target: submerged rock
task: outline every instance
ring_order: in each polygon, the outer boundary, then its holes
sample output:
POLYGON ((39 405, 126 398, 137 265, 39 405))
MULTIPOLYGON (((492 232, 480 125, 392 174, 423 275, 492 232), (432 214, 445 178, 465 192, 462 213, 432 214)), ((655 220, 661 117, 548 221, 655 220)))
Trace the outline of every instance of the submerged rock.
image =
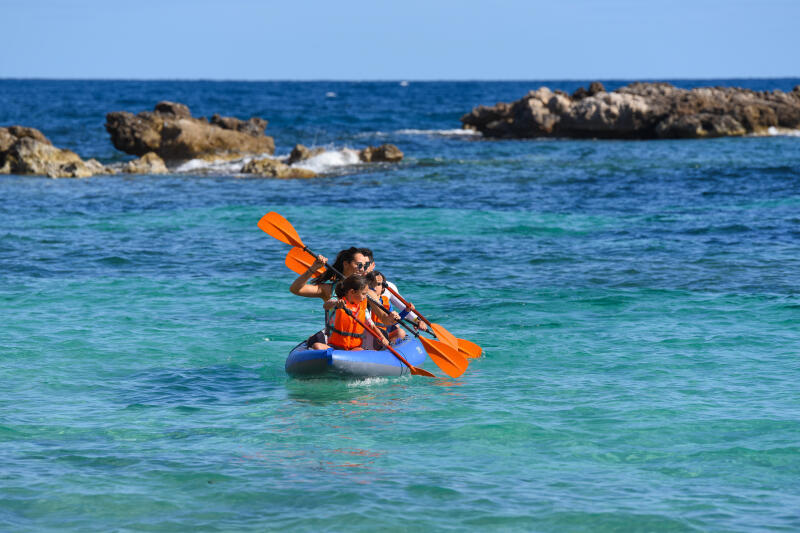
POLYGON ((317 177, 317 173, 308 169, 293 167, 271 158, 264 158, 251 161, 245 164, 241 170, 242 173, 259 175, 265 177, 271 177, 284 179, 297 178, 312 178, 317 177))
POLYGON ((153 152, 165 161, 183 161, 193 159, 229 159, 251 155, 274 154, 274 139, 263 134, 267 120, 255 117, 245 121, 231 117, 213 116, 210 122, 203 118, 193 118, 188 107, 183 104, 163 101, 157 104, 153 112, 142 112, 137 115, 123 111, 107 113, 105 126, 111 137, 112 142, 117 149, 130 154, 140 156, 153 152))
POLYGON ((461 118, 463 128, 480 131, 484 136, 499 138, 524 138, 547 137, 643 139, 722 137, 765 133, 771 128, 800 129, 800 85, 788 94, 778 90, 757 92, 746 89, 717 87, 713 88, 679 89, 668 83, 634 83, 608 93, 599 82, 593 82, 589 89, 578 89, 572 96, 543 87, 512 103, 499 103, 492 107, 479 106, 461 118))
POLYGON ((94 159, 85 161, 72 151, 55 147, 40 131, 33 128, 18 126, 13 126, 6 128, 0 128, 0 174, 44 175, 54 178, 68 177, 79 178, 88 177, 99 174, 111 174, 115 172, 94 159))
POLYGON ((384 144, 377 147, 369 146, 359 152, 359 157, 362 162, 398 162, 402 160, 404 156, 403 152, 396 146, 392 144, 384 144))

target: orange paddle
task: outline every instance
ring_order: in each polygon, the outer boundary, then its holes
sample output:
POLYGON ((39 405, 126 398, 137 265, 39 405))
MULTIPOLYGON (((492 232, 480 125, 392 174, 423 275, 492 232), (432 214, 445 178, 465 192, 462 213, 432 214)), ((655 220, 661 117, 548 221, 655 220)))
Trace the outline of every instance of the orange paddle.
POLYGON ((450 377, 457 378, 461 376, 467 368, 468 362, 465 356, 450 346, 442 342, 438 342, 422 336, 416 337, 420 340, 431 358, 438 367, 450 377))
POLYGON ((479 358, 482 354, 482 348, 478 345, 466 339, 458 338, 458 350, 463 353, 469 358, 479 358))
MULTIPOLYGON (((463 339, 458 339, 443 327, 438 324, 432 323, 428 320, 420 313, 415 309, 412 311, 424 322, 430 327, 438 339, 446 343, 452 347, 462 352, 468 357, 480 357, 482 350, 477 344, 467 341, 462 345, 463 339)), ((384 286, 408 308, 411 305, 394 290, 387 284, 384 286)))
MULTIPOLYGON (((286 256, 285 263, 289 269, 299 274, 304 274, 313 263, 315 259, 311 254, 298 247, 293 247, 286 256)), ((325 272, 325 267, 321 267, 311 275, 313 279, 325 272)))
POLYGON ((282 242, 302 249, 308 251, 293 226, 282 216, 275 212, 269 212, 261 218, 258 223, 258 227, 271 236, 282 242))

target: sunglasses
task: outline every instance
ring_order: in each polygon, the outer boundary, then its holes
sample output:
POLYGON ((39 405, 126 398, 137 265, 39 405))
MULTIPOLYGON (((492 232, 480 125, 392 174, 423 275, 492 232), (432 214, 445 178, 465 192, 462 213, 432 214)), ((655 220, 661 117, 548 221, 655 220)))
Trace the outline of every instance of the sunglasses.
POLYGON ((354 262, 355 265, 357 269, 362 269, 366 270, 372 263, 372 261, 368 261, 364 263, 360 262, 354 262))

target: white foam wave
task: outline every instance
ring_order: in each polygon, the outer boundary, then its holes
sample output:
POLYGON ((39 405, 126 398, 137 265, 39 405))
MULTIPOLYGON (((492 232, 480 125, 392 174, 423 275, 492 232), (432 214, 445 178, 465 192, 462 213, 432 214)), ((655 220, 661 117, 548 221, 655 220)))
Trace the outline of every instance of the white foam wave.
POLYGON ((329 173, 339 168, 356 165, 360 164, 359 151, 348 148, 342 148, 344 149, 327 151, 297 163, 292 166, 311 170, 319 174, 329 173))
MULTIPOLYGON (((245 157, 232 160, 218 160, 210 161, 199 159, 195 159, 184 162, 171 170, 176 173, 183 174, 241 175, 242 166, 255 159, 271 158, 284 163, 288 163, 289 154, 275 155, 261 154, 261 155, 245 157)), ((319 174, 340 173, 342 169, 359 165, 367 165, 360 160, 359 150, 348 148, 333 149, 331 148, 317 155, 291 165, 293 167, 311 170, 319 174)))
POLYGON ((372 387, 370 386, 380 385, 388 383, 388 379, 384 377, 370 377, 354 380, 347 380, 347 387, 349 388, 372 387))
POLYGON ((789 129, 785 128, 769 127, 766 133, 770 136, 781 136, 800 137, 800 130, 789 129))
POLYGON ((406 135, 424 135, 447 136, 481 136, 480 132, 473 130, 461 129, 456 129, 426 130, 420 129, 407 129, 399 130, 395 133, 406 135))
POLYGON ((210 161, 199 159, 190 160, 183 163, 173 170, 177 173, 193 173, 216 174, 239 174, 243 165, 250 161, 254 157, 248 157, 231 160, 218 160, 210 161))

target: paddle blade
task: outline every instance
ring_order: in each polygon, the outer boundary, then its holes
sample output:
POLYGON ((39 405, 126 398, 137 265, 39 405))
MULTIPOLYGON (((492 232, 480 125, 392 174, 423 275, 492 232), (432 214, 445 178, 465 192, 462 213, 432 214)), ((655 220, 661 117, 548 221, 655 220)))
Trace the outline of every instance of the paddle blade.
MULTIPOLYGON (((304 274, 313 263, 315 258, 309 253, 298 247, 293 247, 286 256, 285 263, 288 268, 298 274, 304 274)), ((311 275, 315 278, 324 273, 326 269, 325 269, 324 265, 311 275)))
POLYGON ((458 350, 458 341, 454 335, 453 335, 441 325, 435 323, 431 323, 431 328, 433 332, 436 336, 438 340, 447 344, 455 350, 458 350))
POLYGON ((421 337, 419 338, 432 360, 445 374, 456 379, 464 373, 468 365, 466 357, 455 349, 444 343, 421 337))
POLYGON ((258 223, 258 227, 271 236, 284 243, 299 247, 304 249, 305 246, 294 228, 283 216, 275 212, 269 212, 261 218, 258 223))
POLYGON ((467 358, 479 358, 482 354, 482 348, 478 345, 468 340, 460 338, 457 338, 459 352, 463 353, 467 358))
POLYGON ((421 368, 412 366, 410 366, 410 371, 412 375, 421 375, 423 376, 436 378, 436 376, 430 372, 421 368))

